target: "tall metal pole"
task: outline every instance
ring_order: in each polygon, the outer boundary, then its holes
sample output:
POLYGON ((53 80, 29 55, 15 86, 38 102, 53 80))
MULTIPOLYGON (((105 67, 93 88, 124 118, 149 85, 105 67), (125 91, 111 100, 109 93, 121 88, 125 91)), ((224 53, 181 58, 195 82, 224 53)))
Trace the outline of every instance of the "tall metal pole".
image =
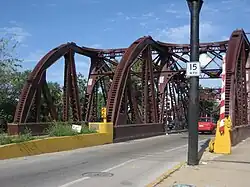
MULTIPOLYGON (((188 160, 187 164, 190 165, 198 165, 199 162, 198 157, 198 130, 199 108, 199 76, 192 76, 189 81, 190 81, 189 97, 188 116, 189 137, 188 142, 188 160)), ((201 0, 187 0, 187 1, 191 15, 190 38, 191 52, 190 56, 190 60, 191 62, 195 62, 199 61, 199 16, 203 1, 201 0)))

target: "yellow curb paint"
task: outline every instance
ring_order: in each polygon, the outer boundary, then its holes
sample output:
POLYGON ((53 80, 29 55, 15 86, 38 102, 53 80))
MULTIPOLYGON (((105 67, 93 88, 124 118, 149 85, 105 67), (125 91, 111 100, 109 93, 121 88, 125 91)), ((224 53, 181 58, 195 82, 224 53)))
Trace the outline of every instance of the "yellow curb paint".
POLYGON ((0 147, 0 160, 12 158, 29 156, 55 152, 66 151, 81 148, 93 146, 101 145, 109 143, 112 143, 113 141, 112 135, 111 135, 107 133, 94 133, 92 134, 88 134, 72 136, 58 137, 54 137, 29 141, 20 143, 5 145, 0 147))
POLYGON ((156 180, 145 186, 148 187, 154 187, 160 183, 176 171, 180 169, 180 168, 186 164, 186 162, 182 162, 178 164, 171 169, 167 171, 157 178, 156 179, 156 180))
POLYGON ((102 128, 99 128, 99 133, 83 134, 72 136, 52 137, 41 139, 32 140, 30 141, 0 146, 0 160, 13 158, 29 156, 55 152, 65 151, 77 149, 87 147, 101 145, 111 143, 113 143, 113 123, 96 123, 102 128))

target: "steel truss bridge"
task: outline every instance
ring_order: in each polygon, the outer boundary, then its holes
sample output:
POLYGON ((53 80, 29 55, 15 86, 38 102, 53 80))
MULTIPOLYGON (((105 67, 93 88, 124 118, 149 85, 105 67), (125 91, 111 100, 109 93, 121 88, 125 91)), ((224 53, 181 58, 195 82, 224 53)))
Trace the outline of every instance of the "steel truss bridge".
MULTIPOLYGON (((107 121, 113 122, 115 139, 122 139, 128 137, 142 137, 155 135, 165 133, 165 125, 169 119, 176 121, 175 129, 179 130, 187 128, 187 119, 188 93, 189 83, 185 73, 186 65, 189 60, 190 50, 190 44, 181 44, 165 43, 153 40, 151 36, 144 36, 133 42, 128 48, 108 49, 96 49, 78 46, 74 43, 68 43, 58 46, 47 53, 37 64, 28 78, 22 90, 16 110, 13 124, 12 124, 8 132, 15 133, 23 130, 24 126, 29 126, 33 132, 37 132, 44 128, 46 122, 42 122, 40 118, 41 98, 42 96, 49 109, 49 116, 53 121, 61 120, 66 122, 70 120, 74 122, 93 122, 100 121, 98 106, 98 96, 103 98, 103 106, 107 108, 107 121), (47 69, 61 57, 65 58, 64 69, 63 103, 62 120, 58 116, 58 111, 54 104, 46 79, 46 75, 47 69), (75 60, 75 54, 86 56, 90 58, 90 67, 84 101, 80 103, 75 60)), ((226 116, 230 116, 232 120, 233 126, 232 134, 233 140, 237 141, 248 133, 248 126, 250 118, 249 111, 250 103, 249 99, 250 83, 250 70, 249 49, 250 45, 244 30, 235 30, 227 41, 214 42, 208 43, 201 43, 199 49, 201 55, 205 54, 210 57, 210 61, 205 65, 201 69, 202 74, 200 78, 205 79, 220 78, 222 71, 222 57, 226 54, 226 73, 225 102, 226 116)), ((201 91, 200 98, 205 99, 218 97, 220 91, 209 96, 208 91, 201 91)))

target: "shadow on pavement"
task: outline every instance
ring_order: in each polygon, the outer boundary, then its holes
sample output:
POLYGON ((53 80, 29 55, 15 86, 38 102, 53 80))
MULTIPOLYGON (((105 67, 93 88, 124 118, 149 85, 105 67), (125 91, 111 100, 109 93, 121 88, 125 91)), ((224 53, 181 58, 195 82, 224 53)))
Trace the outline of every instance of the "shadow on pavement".
POLYGON ((202 144, 200 149, 198 153, 198 160, 200 161, 203 155, 203 154, 208 146, 209 146, 210 138, 203 144, 202 144))
POLYGON ((181 137, 181 139, 188 139, 188 136, 183 136, 185 137, 181 137))

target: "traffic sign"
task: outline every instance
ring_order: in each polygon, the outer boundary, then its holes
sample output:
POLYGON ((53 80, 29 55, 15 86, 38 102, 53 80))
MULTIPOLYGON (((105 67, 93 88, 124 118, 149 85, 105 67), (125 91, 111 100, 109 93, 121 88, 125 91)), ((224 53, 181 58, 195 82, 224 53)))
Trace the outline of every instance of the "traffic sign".
POLYGON ((186 65, 187 65, 186 68, 186 74, 188 77, 192 77, 199 76, 201 75, 201 71, 200 62, 187 62, 186 65))
POLYGON ((82 129, 82 126, 80 125, 74 125, 73 123, 72 128, 72 130, 77 132, 80 133, 82 129))

